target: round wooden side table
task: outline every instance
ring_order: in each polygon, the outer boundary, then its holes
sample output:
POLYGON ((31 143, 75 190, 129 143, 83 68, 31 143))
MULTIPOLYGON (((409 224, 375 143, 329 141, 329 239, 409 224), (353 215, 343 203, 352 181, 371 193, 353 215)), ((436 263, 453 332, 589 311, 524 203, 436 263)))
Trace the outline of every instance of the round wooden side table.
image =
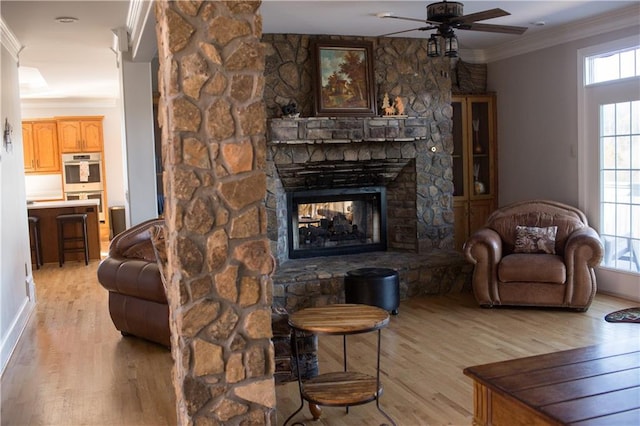
MULTIPOLYGON (((382 309, 374 306, 358 304, 337 304, 320 307, 306 308, 291 314, 288 321, 293 331, 293 347, 296 364, 299 372, 298 357, 298 346, 297 337, 298 333, 312 333, 318 335, 343 335, 343 355, 344 371, 324 373, 305 381, 298 374, 298 382, 301 399, 301 406, 284 421, 284 426, 298 413, 304 408, 304 401, 308 401, 311 406, 344 406, 348 410, 349 406, 364 404, 375 400, 378 410, 395 426, 395 422, 391 418, 380 406, 379 401, 383 389, 380 379, 380 353, 381 329, 387 326, 389 322, 389 313, 382 309), (347 335, 372 332, 378 330, 376 377, 351 370, 347 368, 347 335)), ((321 411, 317 410, 313 415, 315 421, 320 417, 321 411)))

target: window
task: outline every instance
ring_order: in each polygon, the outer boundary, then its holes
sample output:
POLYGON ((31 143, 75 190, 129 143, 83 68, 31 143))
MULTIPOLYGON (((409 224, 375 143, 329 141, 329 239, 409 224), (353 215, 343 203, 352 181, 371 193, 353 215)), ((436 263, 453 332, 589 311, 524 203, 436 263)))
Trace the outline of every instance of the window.
POLYGON ((627 78, 640 76, 640 48, 636 47, 597 55, 590 56, 585 58, 585 84, 588 85, 627 78))
POLYGON ((578 79, 578 139, 579 201, 591 224, 600 235, 605 249, 603 262, 595 270, 599 290, 634 300, 640 300, 640 233, 640 205, 638 189, 640 160, 640 69, 638 62, 640 43, 638 35, 628 37, 586 47, 577 51, 578 79), (630 58, 632 54, 635 62, 632 69, 630 58), (605 69, 607 62, 612 70, 605 69))
POLYGON ((629 271, 640 271, 640 100, 600 105, 600 138, 600 224, 601 236, 605 245, 605 258, 602 266, 629 271))

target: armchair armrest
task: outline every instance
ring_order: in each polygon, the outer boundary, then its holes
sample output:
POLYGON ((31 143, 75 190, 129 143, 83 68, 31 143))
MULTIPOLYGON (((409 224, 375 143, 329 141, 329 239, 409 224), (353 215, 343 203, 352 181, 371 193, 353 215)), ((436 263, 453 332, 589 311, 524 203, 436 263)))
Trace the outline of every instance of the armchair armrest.
POLYGON ((499 234, 495 231, 489 228, 480 228, 469 237, 465 243, 463 248, 466 259, 473 264, 477 264, 483 262, 489 264, 498 264, 502 256, 502 241, 499 234))
POLYGON ((575 231, 569 235, 565 244, 565 256, 566 262, 572 262, 576 265, 583 261, 587 266, 592 268, 598 266, 602 260, 604 255, 604 250, 603 245, 597 232, 591 227, 588 226, 575 231))
POLYGON ((157 224, 164 224, 164 219, 151 219, 132 227, 116 235, 109 244, 109 257, 122 257, 127 250, 141 243, 148 242, 150 243, 150 234, 149 230, 153 228, 157 224))
POLYGON ((497 275, 498 265, 502 256, 502 241, 499 234, 491 228, 480 228, 471 235, 465 243, 463 250, 467 260, 475 265, 472 280, 472 286, 476 299, 481 306, 490 306, 500 303, 500 298, 498 290, 498 279, 497 275))
POLYGON ((588 309, 596 292, 596 278, 593 268, 600 264, 603 258, 604 250, 603 245, 597 233, 593 228, 586 226, 571 233, 567 239, 564 249, 564 258, 567 271, 567 277, 565 297, 565 303, 568 306, 577 306, 584 310, 588 309))

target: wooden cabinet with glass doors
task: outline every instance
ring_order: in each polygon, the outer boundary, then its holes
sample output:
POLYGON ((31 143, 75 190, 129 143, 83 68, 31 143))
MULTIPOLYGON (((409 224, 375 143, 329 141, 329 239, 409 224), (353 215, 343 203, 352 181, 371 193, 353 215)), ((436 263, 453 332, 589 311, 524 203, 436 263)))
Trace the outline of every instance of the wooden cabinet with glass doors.
POLYGON ((495 96, 491 95, 452 96, 453 118, 453 162, 455 249, 461 250, 468 236, 483 225, 491 212, 497 208, 497 158, 495 96))

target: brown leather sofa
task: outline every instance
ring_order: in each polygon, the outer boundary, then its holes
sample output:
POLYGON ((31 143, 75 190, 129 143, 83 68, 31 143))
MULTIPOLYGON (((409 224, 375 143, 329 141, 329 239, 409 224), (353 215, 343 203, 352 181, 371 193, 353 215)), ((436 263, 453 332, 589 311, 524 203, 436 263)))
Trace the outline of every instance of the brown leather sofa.
POLYGON ((133 335, 170 347, 169 308, 162 279, 151 240, 151 232, 158 226, 164 226, 164 219, 152 219, 134 226, 116 235, 110 243, 108 256, 99 265, 97 272, 99 283, 109 291, 109 312, 115 327, 124 335, 133 335))
POLYGON ((590 305, 596 292, 596 278, 593 269, 602 261, 603 247, 597 232, 588 225, 586 216, 578 209, 561 203, 545 200, 534 200, 514 203, 500 208, 490 215, 485 226, 471 235, 465 243, 464 252, 467 260, 475 265, 472 280, 474 295, 479 304, 484 307, 507 305, 560 307, 586 311, 590 305), (544 228, 557 227, 555 242, 550 238, 549 249, 537 250, 536 243, 526 248, 521 227, 517 231, 516 226, 544 228))

